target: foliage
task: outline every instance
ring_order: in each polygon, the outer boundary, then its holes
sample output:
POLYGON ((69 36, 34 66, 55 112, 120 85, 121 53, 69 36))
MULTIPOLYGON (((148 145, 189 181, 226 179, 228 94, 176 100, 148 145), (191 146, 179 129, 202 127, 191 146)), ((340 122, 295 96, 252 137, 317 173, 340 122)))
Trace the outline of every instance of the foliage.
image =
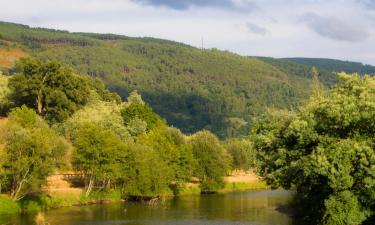
POLYGON ((127 149, 121 139, 108 130, 104 130, 93 124, 87 124, 78 128, 77 135, 73 141, 75 149, 73 159, 73 163, 74 169, 83 173, 87 181, 86 183, 87 189, 86 196, 89 196, 95 181, 105 187, 110 187, 111 181, 116 181, 117 179, 121 179, 126 168, 128 153, 127 149))
POLYGON ((256 151, 253 145, 249 140, 245 139, 229 139, 226 143, 226 148, 232 159, 232 168, 235 169, 241 170, 245 170, 245 171, 250 169, 256 167, 256 151))
POLYGON ((11 77, 8 85, 11 91, 9 97, 14 106, 26 105, 31 108, 34 108, 37 113, 43 116, 51 123, 62 122, 70 116, 89 101, 90 93, 94 92, 100 100, 120 102, 119 96, 108 91, 100 80, 82 76, 76 75, 70 67, 62 67, 59 63, 52 61, 45 62, 32 58, 25 58, 20 60, 17 66, 19 73, 11 77))
POLYGON ((39 189, 44 182, 47 176, 51 174, 54 170, 64 162, 63 157, 68 147, 66 142, 55 133, 32 109, 22 106, 21 108, 17 108, 10 114, 6 132, 5 158, 3 166, 5 181, 4 189, 10 192, 12 199, 20 199, 25 195, 39 189))
POLYGON ((196 176, 200 179, 201 183, 201 188, 202 192, 211 192, 217 190, 223 186, 223 178, 226 174, 229 169, 230 162, 230 158, 225 149, 220 142, 217 137, 208 131, 201 131, 189 137, 189 143, 191 144, 193 153, 197 161, 198 166, 195 172, 196 176))
POLYGON ((284 60, 295 62, 299 64, 305 65, 309 67, 313 67, 314 66, 318 68, 323 71, 339 72, 354 73, 358 73, 363 75, 368 74, 375 74, 375 67, 370 65, 366 65, 358 62, 353 62, 337 60, 333 59, 317 58, 287 58, 284 60))
POLYGON ((44 59, 57 60, 71 66, 80 73, 102 79, 109 89, 117 93, 124 99, 134 90, 138 90, 152 109, 172 125, 187 133, 192 133, 202 129, 207 129, 212 131, 221 138, 247 135, 252 119, 262 114, 267 107, 274 107, 288 109, 294 108, 301 102, 308 98, 310 91, 310 70, 312 66, 317 66, 321 82, 330 87, 338 81, 332 73, 337 70, 349 72, 373 73, 375 67, 349 62, 320 59, 318 64, 316 60, 306 59, 296 63, 294 59, 274 59, 254 57, 242 57, 225 51, 211 50, 203 50, 179 43, 164 40, 149 38, 134 38, 125 36, 109 34, 75 33, 50 29, 32 28, 23 25, 0 22, 0 32, 4 39, 16 46, 23 48, 33 56, 44 59), (314 62, 304 63, 309 60, 314 62))
POLYGON ((117 92, 124 100, 133 90, 138 90, 154 110, 172 125, 179 128, 184 132, 192 133, 202 129, 209 129, 222 138, 247 134, 252 118, 262 113, 266 107, 271 106, 287 108, 293 107, 308 96, 308 80, 289 78, 287 74, 272 66, 256 58, 242 57, 231 53, 214 50, 202 50, 179 43, 149 38, 132 38, 118 35, 102 34, 73 33, 48 29, 32 28, 16 24, 0 23, 0 31, 5 39, 27 50, 33 56, 44 59, 57 60, 71 66, 81 74, 85 74, 102 79, 111 91, 117 92))
POLYGON ((7 76, 1 75, 1 71, 0 73, 0 116, 4 116, 9 109, 9 102, 7 97, 9 93, 8 82, 9 78, 7 76))
MULTIPOLYGON (((332 87, 334 85, 338 82, 337 76, 333 72, 337 70, 328 70, 319 66, 314 64, 306 65, 302 63, 296 62, 291 59, 278 59, 267 57, 259 57, 259 59, 276 67, 280 70, 288 74, 293 79, 311 80, 312 78, 311 67, 315 67, 317 71, 319 80, 321 83, 328 87, 332 87)), ((308 84, 304 82, 300 82, 299 85, 303 85, 299 88, 304 88, 309 89, 308 84)), ((340 67, 334 68, 339 69, 340 67)))
POLYGON ((48 62, 44 63, 38 60, 28 58, 20 61, 18 65, 22 73, 13 76, 9 82, 9 87, 11 90, 10 100, 17 106, 25 105, 34 109, 38 114, 46 117, 46 119, 52 122, 61 122, 67 118, 81 106, 87 102, 89 91, 88 85, 83 78, 74 74, 70 68, 64 68, 59 64, 55 62, 48 62))
POLYGON ((322 95, 314 95, 307 104, 295 113, 275 113, 259 123, 253 130, 255 145, 259 153, 261 164, 259 170, 267 182, 275 187, 296 188, 298 208, 303 215, 305 220, 313 224, 343 224, 351 225, 360 224, 375 211, 375 155, 374 148, 375 138, 375 79, 370 77, 361 78, 357 75, 339 74, 340 82, 336 87, 322 95))
POLYGON ((20 208, 18 204, 11 199, 6 196, 0 195, 0 214, 15 214, 20 212, 20 208))
POLYGON ((167 164, 168 171, 165 172, 164 176, 170 176, 169 184, 174 184, 174 189, 176 193, 180 187, 190 180, 193 175, 193 171, 196 167, 196 162, 194 157, 192 151, 191 147, 186 143, 185 137, 178 129, 167 127, 161 127, 161 128, 152 130, 148 133, 141 136, 138 141, 145 145, 150 146, 160 155, 161 160, 167 164))
POLYGON ((312 66, 317 66, 321 82, 330 87, 338 81, 332 73, 337 70, 349 72, 373 73, 374 67, 349 62, 326 60, 322 59, 328 66, 323 63, 312 63, 296 62, 292 59, 271 59, 255 57, 242 57, 225 51, 211 50, 202 50, 183 44, 164 40, 149 38, 135 38, 112 34, 72 33, 52 29, 32 28, 23 25, 0 22, 0 32, 5 40, 28 51, 31 55, 39 58, 56 60, 66 63, 82 74, 86 74, 103 80, 110 90, 116 92, 124 99, 134 90, 138 90, 154 110, 172 125, 187 133, 192 133, 202 129, 207 129, 212 131, 221 138, 247 135, 252 119, 262 114, 267 107, 274 107, 288 109, 294 108, 302 101, 308 98, 310 91, 310 70, 312 66))
POLYGON ((146 123, 146 131, 149 131, 157 127, 165 124, 165 123, 160 116, 153 112, 152 108, 144 103, 140 95, 136 92, 132 92, 128 99, 127 104, 121 111, 121 115, 122 115, 125 126, 133 127, 133 134, 140 133, 137 128, 140 120, 146 123))
POLYGON ((252 182, 231 182, 225 183, 224 187, 218 191, 222 192, 226 192, 241 191, 245 191, 261 189, 266 189, 270 188, 265 184, 267 183, 260 181, 256 181, 252 182))
POLYGON ((114 102, 107 102, 96 99, 91 101, 85 106, 81 109, 75 112, 71 117, 67 119, 63 125, 62 129, 65 136, 71 139, 75 139, 77 136, 77 130, 82 126, 86 124, 93 124, 103 129, 112 131, 116 135, 122 140, 127 140, 130 136, 130 128, 124 126, 124 123, 120 112, 122 107, 121 104, 114 102))
POLYGON ((166 162, 164 162, 158 152, 146 145, 138 144, 134 144, 129 146, 131 159, 130 164, 129 178, 124 187, 124 193, 130 197, 141 198, 154 197, 165 194, 169 187, 170 182, 172 177, 170 171, 166 162))

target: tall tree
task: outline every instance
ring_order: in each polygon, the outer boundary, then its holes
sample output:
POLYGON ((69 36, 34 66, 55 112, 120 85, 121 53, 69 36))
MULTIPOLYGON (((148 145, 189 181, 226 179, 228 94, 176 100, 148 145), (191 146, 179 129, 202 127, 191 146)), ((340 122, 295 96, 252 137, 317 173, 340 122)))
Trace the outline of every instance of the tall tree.
POLYGON ((38 190, 45 181, 46 177, 51 174, 54 170, 64 162, 63 158, 67 150, 68 146, 65 140, 57 135, 33 110, 23 106, 12 111, 9 117, 9 120, 6 126, 5 143, 5 159, 3 165, 3 170, 6 182, 5 187, 10 193, 12 198, 16 200, 31 192, 38 190))
POLYGON ((326 224, 359 225, 375 212, 375 153, 374 149, 375 137, 375 78, 367 76, 363 78, 357 75, 339 74, 340 84, 321 96, 312 97, 308 103, 295 113, 276 113, 259 123, 253 130, 256 147, 260 152, 261 164, 259 170, 267 182, 275 187, 296 188, 299 207, 295 208, 305 219, 304 224, 326 224))
POLYGON ((323 86, 319 79, 319 73, 316 67, 312 67, 311 72, 311 85, 313 96, 318 96, 322 94, 324 90, 324 84, 323 86))
POLYGON ((193 135, 189 139, 189 143, 191 144, 193 153, 197 161, 198 167, 196 168, 195 175, 197 175, 201 182, 201 188, 202 192, 211 192, 217 190, 223 186, 223 178, 229 170, 230 166, 230 158, 228 154, 223 146, 215 135, 208 131, 200 131, 193 135))
POLYGON ((245 170, 249 170, 250 168, 254 168, 256 165, 256 151, 254 147, 252 142, 246 139, 229 139, 226 143, 226 148, 231 156, 232 158, 232 165, 233 169, 245 170))
POLYGON ((70 116, 75 111, 87 102, 89 94, 89 87, 88 82, 84 78, 74 74, 72 69, 67 67, 62 67, 58 62, 43 62, 39 60, 31 58, 27 58, 21 60, 18 64, 21 73, 14 75, 9 82, 9 87, 11 91, 10 99, 16 107, 17 106, 25 105, 34 109, 40 115, 44 116, 48 121, 55 122, 61 122, 70 116))
POLYGON ((128 178, 124 185, 124 193, 128 196, 136 198, 143 198, 145 197, 150 198, 159 196, 165 194, 169 190, 169 186, 171 179, 171 175, 170 170, 166 162, 162 158, 160 154, 150 146, 139 143, 129 144, 130 156, 130 168, 128 174, 128 178))
POLYGON ((136 91, 132 92, 128 98, 127 103, 121 111, 121 115, 122 115, 125 126, 134 126, 136 121, 138 125, 140 121, 142 121, 146 123, 146 131, 149 131, 159 126, 162 126, 166 124, 164 120, 157 114, 153 111, 151 107, 144 103, 140 95, 139 95, 136 91))
POLYGON ((193 171, 196 167, 196 161, 194 158, 191 147, 187 143, 185 136, 177 129, 164 126, 151 131, 140 136, 138 141, 145 145, 149 146, 160 155, 160 159, 167 164, 165 175, 169 177, 169 183, 177 195, 178 189, 187 182, 189 182, 193 175, 193 171))
POLYGON ((75 139, 73 139, 74 150, 73 159, 73 165, 76 170, 82 172, 86 178, 86 196, 89 196, 92 190, 95 185, 101 187, 109 186, 112 181, 114 184, 116 180, 123 177, 124 170, 128 164, 128 152, 126 146, 119 137, 115 135, 109 130, 104 130, 94 124, 87 123, 82 125, 78 130, 75 139))

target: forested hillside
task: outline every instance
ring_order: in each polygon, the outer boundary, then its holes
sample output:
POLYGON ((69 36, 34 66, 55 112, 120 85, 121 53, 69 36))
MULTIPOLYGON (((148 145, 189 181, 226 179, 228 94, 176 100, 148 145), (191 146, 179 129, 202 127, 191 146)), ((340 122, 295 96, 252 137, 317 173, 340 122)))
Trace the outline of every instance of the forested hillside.
POLYGON ((356 62, 344 61, 332 59, 318 58, 285 58, 284 60, 290 61, 305 65, 311 67, 311 66, 315 66, 323 70, 339 72, 353 73, 368 74, 375 74, 375 66, 363 64, 364 63, 356 62))
MULTIPOLYGON (((32 28, 22 25, 0 22, 0 48, 4 50, 5 54, 0 53, 0 64, 3 68, 4 73, 12 73, 14 69, 9 68, 9 64, 15 61, 16 57, 12 58, 6 57, 12 52, 21 52, 25 55, 29 55, 44 59, 52 59, 70 65, 81 74, 85 74, 102 79, 109 89, 117 93, 124 99, 134 90, 138 90, 144 98, 158 114, 167 119, 168 123, 179 128, 184 132, 190 133, 203 129, 209 129, 222 138, 247 134, 253 118, 261 114, 269 107, 293 109, 310 95, 310 65, 299 64, 290 60, 279 60, 268 58, 244 57, 228 52, 216 50, 203 50, 179 43, 164 40, 149 38, 132 38, 120 35, 106 34, 76 33, 38 28, 32 28)), ((323 68, 320 78, 324 84, 330 86, 336 82, 335 78, 329 70, 323 68)), ((358 72, 365 71, 358 68, 358 72)))

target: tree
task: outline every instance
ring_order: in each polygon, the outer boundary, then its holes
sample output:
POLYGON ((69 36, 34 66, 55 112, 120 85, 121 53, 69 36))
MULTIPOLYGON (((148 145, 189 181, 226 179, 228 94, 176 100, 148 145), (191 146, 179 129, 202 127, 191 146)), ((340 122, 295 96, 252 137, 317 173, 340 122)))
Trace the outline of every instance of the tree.
POLYGON ((10 99, 16 107, 18 106, 25 105, 34 109, 40 115, 45 116, 46 119, 51 122, 61 122, 70 116, 75 111, 85 104, 87 102, 89 94, 89 87, 88 83, 84 78, 74 74, 71 68, 63 67, 58 62, 43 62, 39 60, 30 58, 27 58, 22 60, 17 64, 21 71, 21 73, 14 75, 9 82, 9 87, 11 91, 10 99))
POLYGON ((322 94, 324 90, 324 85, 321 84, 319 78, 319 73, 316 67, 312 67, 311 72, 311 84, 312 92, 313 96, 318 96, 322 94))
POLYGON ((17 108, 10 113, 8 122, 6 126, 6 131, 5 138, 6 142, 5 149, 5 157, 3 169, 6 182, 5 189, 10 192, 12 199, 17 200, 29 193, 38 190, 45 181, 46 177, 49 175, 64 162, 63 158, 67 150, 68 146, 65 140, 57 135, 32 109, 22 106, 21 108, 17 108))
POLYGON ((108 130, 119 137, 122 140, 126 140, 130 138, 131 128, 125 126, 120 112, 122 107, 121 104, 114 102, 107 102, 96 99, 91 101, 81 109, 77 111, 69 118, 65 121, 62 127, 63 133, 70 139, 76 139, 78 129, 86 124, 93 124, 105 130, 108 130))
POLYGON ((167 164, 166 170, 164 176, 169 177, 169 183, 175 192, 175 194, 179 194, 178 193, 180 186, 191 180, 193 175, 193 171, 196 167, 196 161, 194 158, 191 147, 187 144, 185 136, 177 129, 164 126, 153 130, 140 136, 136 141, 145 145, 150 146, 153 150, 157 152, 160 157, 159 159, 167 164))
POLYGON ((9 103, 8 96, 9 92, 8 83, 9 78, 5 76, 1 75, 1 71, 0 73, 0 116, 5 116, 9 109, 9 103))
POLYGON ((155 150, 148 146, 141 143, 134 143, 129 145, 130 155, 130 168, 128 174, 128 178, 124 185, 124 194, 130 197, 139 198, 151 198, 159 196, 164 194, 168 191, 171 178, 170 171, 166 162, 162 160, 161 156, 155 150))
POLYGON ((215 191, 223 186, 223 178, 226 174, 229 169, 230 163, 230 158, 224 147, 221 144, 218 138, 209 131, 201 131, 196 133, 189 138, 189 143, 192 147, 193 154, 197 161, 197 167, 195 173, 201 181, 201 188, 202 192, 211 192, 215 191))
POLYGON ((306 224, 329 224, 356 225, 361 224, 375 211, 375 153, 374 149, 375 137, 375 78, 366 76, 362 78, 356 75, 339 74, 340 82, 336 87, 320 96, 313 96, 307 104, 299 109, 296 113, 275 113, 262 120, 253 130, 255 146, 259 152, 260 162, 259 171, 268 183, 276 187, 290 188, 295 187, 297 191, 297 212, 301 213, 306 224))
POLYGON ((226 143, 226 148, 229 154, 231 155, 232 159, 232 165, 233 169, 244 170, 248 170, 252 168, 256 167, 256 151, 251 141, 244 139, 229 139, 226 143))
POLYGON ((146 131, 149 131, 156 127, 161 126, 165 124, 165 122, 160 116, 153 112, 152 108, 144 103, 140 95, 139 95, 136 91, 131 93, 128 99, 127 103, 121 111, 121 114, 123 118, 125 126, 134 125, 134 120, 141 120, 145 122, 147 124, 146 131))
POLYGON ((6 182, 6 178, 4 169, 3 164, 4 166, 6 156, 5 152, 6 136, 6 129, 7 119, 0 119, 0 195, 2 192, 3 188, 3 184, 7 183, 6 182))
POLYGON ((121 141, 119 137, 115 135, 109 130, 104 130, 94 124, 85 124, 78 128, 76 137, 73 140, 74 149, 73 162, 74 169, 83 173, 86 179, 86 195, 88 197, 95 184, 100 185, 103 187, 110 187, 111 181, 115 183, 119 179, 123 178, 124 172, 128 164, 128 152, 125 144, 121 141))

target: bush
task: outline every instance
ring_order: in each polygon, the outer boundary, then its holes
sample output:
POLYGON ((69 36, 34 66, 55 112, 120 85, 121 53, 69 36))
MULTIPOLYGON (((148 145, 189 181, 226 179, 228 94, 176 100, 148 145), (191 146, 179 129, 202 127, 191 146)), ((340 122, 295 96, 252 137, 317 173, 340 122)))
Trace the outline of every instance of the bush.
POLYGON ((21 210, 19 205, 11 199, 10 198, 6 196, 0 195, 0 214, 12 214, 19 213, 21 210))

